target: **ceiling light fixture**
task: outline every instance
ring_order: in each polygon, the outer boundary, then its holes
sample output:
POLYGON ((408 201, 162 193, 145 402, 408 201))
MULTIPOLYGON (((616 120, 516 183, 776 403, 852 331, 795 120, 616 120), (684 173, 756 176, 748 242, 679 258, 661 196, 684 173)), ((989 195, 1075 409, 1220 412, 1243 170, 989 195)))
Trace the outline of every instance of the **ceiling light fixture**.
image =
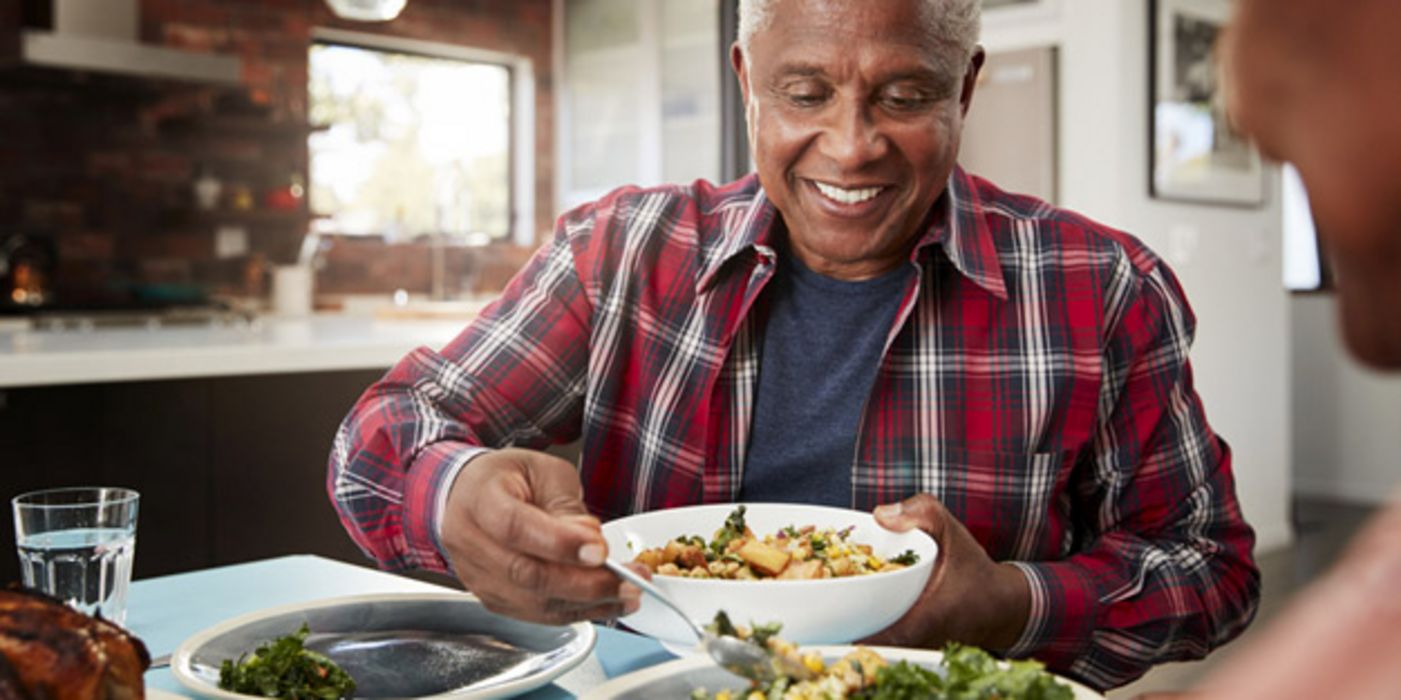
POLYGON ((326 0, 327 4, 339 18, 356 21, 377 22, 389 21, 395 19, 403 9, 408 0, 326 0))

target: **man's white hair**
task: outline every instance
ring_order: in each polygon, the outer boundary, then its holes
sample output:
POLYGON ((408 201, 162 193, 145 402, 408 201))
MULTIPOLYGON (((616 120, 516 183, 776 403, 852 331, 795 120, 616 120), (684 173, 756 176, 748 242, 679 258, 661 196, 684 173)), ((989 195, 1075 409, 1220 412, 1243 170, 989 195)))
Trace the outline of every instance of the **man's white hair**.
MULTIPOLYGON (((961 76, 977 45, 981 27, 981 0, 921 0, 923 18, 934 41, 940 48, 939 64, 952 76, 961 76)), ((739 0, 738 44, 747 56, 751 38, 771 21, 776 0, 739 0)), ((885 2, 891 0, 847 0, 851 2, 885 2)))

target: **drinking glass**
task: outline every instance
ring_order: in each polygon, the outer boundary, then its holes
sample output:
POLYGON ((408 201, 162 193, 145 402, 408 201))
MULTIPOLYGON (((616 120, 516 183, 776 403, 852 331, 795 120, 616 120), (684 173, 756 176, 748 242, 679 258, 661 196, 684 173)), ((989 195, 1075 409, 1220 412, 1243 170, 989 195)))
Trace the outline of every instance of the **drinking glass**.
POLYGON ((127 598, 134 557, 139 494, 131 489, 107 487, 78 487, 43 490, 19 495, 12 500, 18 552, 24 585, 54 596, 85 614, 98 615, 120 625, 125 623, 127 598))

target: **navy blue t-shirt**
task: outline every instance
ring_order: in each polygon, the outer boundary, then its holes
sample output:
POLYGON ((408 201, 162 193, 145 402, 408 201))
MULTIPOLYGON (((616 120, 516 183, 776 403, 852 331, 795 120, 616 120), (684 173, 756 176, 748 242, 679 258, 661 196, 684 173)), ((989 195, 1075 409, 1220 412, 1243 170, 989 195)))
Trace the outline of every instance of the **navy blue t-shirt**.
POLYGON ((762 332, 761 358, 751 431, 740 494, 740 500, 808 503, 852 507, 851 469, 855 454, 857 431, 891 327, 912 268, 906 264, 877 278, 853 282, 830 278, 810 270, 792 254, 782 255, 776 273, 764 292, 768 316, 762 332))

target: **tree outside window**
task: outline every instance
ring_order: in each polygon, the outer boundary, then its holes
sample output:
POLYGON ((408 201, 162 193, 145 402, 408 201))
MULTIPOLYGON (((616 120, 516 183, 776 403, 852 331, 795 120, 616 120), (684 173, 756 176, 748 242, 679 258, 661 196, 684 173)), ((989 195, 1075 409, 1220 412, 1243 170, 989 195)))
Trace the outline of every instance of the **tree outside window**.
POLYGON ((312 212, 324 218, 317 221, 317 232, 347 235, 380 235, 392 243, 424 235, 446 235, 479 244, 510 237, 512 221, 511 160, 511 69, 503 65, 390 51, 333 43, 313 43, 309 58, 310 120, 323 128, 309 137, 312 212))

